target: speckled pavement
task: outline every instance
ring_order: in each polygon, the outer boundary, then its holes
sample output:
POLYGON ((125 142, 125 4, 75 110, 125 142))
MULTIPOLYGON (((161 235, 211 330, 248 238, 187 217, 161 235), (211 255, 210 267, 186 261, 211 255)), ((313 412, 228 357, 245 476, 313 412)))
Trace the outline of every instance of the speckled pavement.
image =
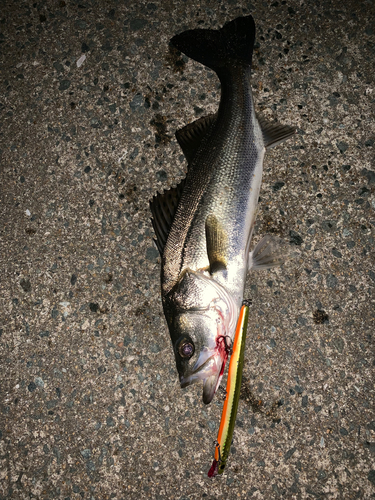
POLYGON ((34 2, 2 0, 0 11, 0 170, 1 258, 0 329, 1 384, 0 443, 0 499, 9 499, 266 499, 375 499, 374 333, 375 111, 374 55, 375 42, 373 1, 226 0, 129 2, 125 1, 61 0, 34 2), (256 107, 264 116, 297 126, 297 137, 267 153, 254 243, 267 232, 286 239, 298 255, 280 269, 250 274, 246 294, 253 302, 249 324, 242 396, 232 450, 224 476, 208 479, 221 412, 222 394, 209 406, 203 405, 201 385, 180 390, 160 298, 159 283, 160 258, 153 242, 148 201, 156 192, 180 182, 187 165, 174 137, 175 129, 217 109, 220 88, 215 74, 168 48, 169 38, 184 29, 218 27, 240 15, 253 14, 258 29, 252 80, 256 107))

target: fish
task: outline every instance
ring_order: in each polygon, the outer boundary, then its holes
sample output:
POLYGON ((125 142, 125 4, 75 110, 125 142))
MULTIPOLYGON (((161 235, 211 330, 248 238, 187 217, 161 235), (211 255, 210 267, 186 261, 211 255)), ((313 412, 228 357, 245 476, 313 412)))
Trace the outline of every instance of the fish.
POLYGON ((269 122, 255 113, 251 84, 251 67, 255 36, 254 18, 250 15, 232 20, 219 29, 194 29, 182 32, 171 39, 172 46, 192 59, 215 71, 221 83, 221 96, 217 112, 194 121, 176 132, 176 138, 188 162, 186 177, 176 186, 155 195, 150 203, 156 245, 161 257, 161 293, 163 308, 170 335, 181 389, 199 381, 203 381, 203 403, 210 404, 220 384, 229 355, 243 298, 248 270, 271 268, 284 262, 286 253, 270 235, 264 236, 254 249, 250 251, 261 184, 264 154, 267 149, 293 136, 297 130, 292 126, 269 122))

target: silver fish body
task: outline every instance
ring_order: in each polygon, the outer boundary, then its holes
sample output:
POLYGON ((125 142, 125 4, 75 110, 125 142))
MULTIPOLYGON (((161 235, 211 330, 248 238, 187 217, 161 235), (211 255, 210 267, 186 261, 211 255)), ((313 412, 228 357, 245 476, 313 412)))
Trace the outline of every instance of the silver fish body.
MULTIPOLYGON (((206 404, 211 401, 221 380, 233 337, 242 300, 250 260, 249 253, 262 177, 263 161, 266 147, 282 141, 295 131, 289 127, 269 125, 259 120, 255 113, 250 81, 251 58, 255 34, 254 20, 250 16, 234 20, 219 30, 192 30, 173 37, 172 42, 177 48, 216 71, 221 81, 221 99, 217 114, 201 119, 179 131, 176 135, 189 161, 188 172, 182 185, 156 197, 151 205, 158 246, 162 256, 161 282, 163 306, 171 337, 182 388, 200 379, 204 382, 203 399, 206 404)), ((269 264, 274 266, 275 260, 270 257, 269 264)))

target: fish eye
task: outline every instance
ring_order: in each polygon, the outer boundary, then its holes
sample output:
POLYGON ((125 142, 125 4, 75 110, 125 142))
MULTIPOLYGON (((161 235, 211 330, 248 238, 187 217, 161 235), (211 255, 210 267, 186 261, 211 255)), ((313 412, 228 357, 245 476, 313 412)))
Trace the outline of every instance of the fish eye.
POLYGON ((187 341, 183 341, 180 345, 178 349, 178 351, 181 357, 184 358, 190 358, 193 356, 195 349, 194 344, 191 342, 187 341))

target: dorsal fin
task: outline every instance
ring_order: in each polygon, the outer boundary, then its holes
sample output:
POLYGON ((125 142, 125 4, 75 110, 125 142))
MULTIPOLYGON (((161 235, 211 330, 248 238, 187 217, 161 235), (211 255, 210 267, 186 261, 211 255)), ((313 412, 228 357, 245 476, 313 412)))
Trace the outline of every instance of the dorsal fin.
POLYGON ((212 114, 200 118, 180 129, 176 131, 175 135, 178 142, 189 164, 191 162, 203 139, 207 132, 216 120, 217 114, 212 114))
POLYGON ((262 116, 257 116, 259 124, 261 128, 263 136, 264 144, 267 149, 271 148, 293 136, 296 132, 296 128, 287 125, 283 125, 277 122, 273 123, 269 122, 262 116))
POLYGON ((178 185, 167 190, 162 193, 157 193, 150 202, 150 207, 153 218, 151 220, 156 236, 155 242, 161 256, 163 252, 174 217, 181 195, 185 182, 184 178, 178 185))

